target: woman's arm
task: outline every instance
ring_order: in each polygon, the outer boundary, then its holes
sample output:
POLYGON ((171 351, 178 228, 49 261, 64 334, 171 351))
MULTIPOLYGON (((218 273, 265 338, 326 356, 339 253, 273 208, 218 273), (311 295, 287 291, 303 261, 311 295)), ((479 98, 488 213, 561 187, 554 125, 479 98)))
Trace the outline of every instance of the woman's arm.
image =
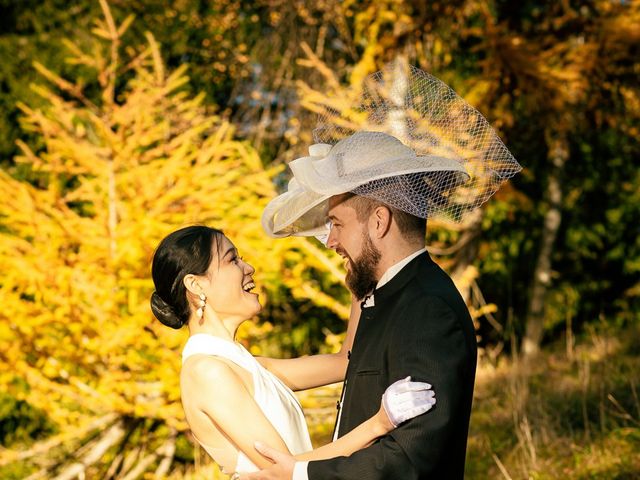
POLYGON ((347 434, 328 444, 311 451, 295 456, 296 460, 302 461, 321 460, 342 456, 347 456, 370 445, 374 440, 387 434, 403 422, 429 411, 435 403, 435 396, 429 384, 418 382, 410 382, 410 376, 396 382, 387 388, 383 396, 380 408, 376 414, 356 427, 347 434))
MULTIPOLYGON (((204 357, 193 360, 184 374, 182 381, 183 394, 190 397, 197 408, 206 414, 211 421, 210 428, 216 428, 252 461, 256 465, 261 469, 270 466, 271 462, 255 450, 254 443, 259 441, 284 452, 289 452, 285 442, 264 414, 238 375, 230 366, 216 358, 204 357)), ((376 439, 394 428, 382 406, 377 414, 370 418, 347 435, 332 443, 301 455, 300 460, 322 459, 347 455, 368 445, 376 439)))
POLYGON ((320 460, 341 456, 348 456, 356 451, 366 447, 378 438, 387 434, 394 428, 381 406, 377 413, 348 433, 332 442, 308 452, 294 456, 297 460, 301 461, 320 460))
MULTIPOLYGON (((269 445, 283 452, 290 452, 283 440, 264 414, 238 375, 226 363, 211 357, 204 357, 199 359, 194 359, 183 377, 182 383, 183 393, 193 399, 195 405, 212 421, 211 428, 217 428, 259 468, 266 468, 271 464, 269 460, 259 454, 254 447, 256 440, 269 445)), ((393 391, 394 401, 384 402, 376 414, 346 435, 334 442, 296 457, 300 460, 316 460, 348 455, 371 444, 375 439, 386 434, 394 428, 390 418, 406 420, 427 411, 433 404, 433 393, 427 384, 411 383, 406 379, 397 383, 387 389, 386 395, 398 384, 404 382, 404 389, 393 391)))
POLYGON ((360 317, 360 302, 352 297, 351 311, 345 339, 339 352, 334 354, 324 354, 307 356, 291 359, 277 359, 265 357, 256 357, 259 362, 268 370, 277 376, 294 391, 317 387, 345 380, 344 379, 348 362, 348 353, 351 349, 360 317))

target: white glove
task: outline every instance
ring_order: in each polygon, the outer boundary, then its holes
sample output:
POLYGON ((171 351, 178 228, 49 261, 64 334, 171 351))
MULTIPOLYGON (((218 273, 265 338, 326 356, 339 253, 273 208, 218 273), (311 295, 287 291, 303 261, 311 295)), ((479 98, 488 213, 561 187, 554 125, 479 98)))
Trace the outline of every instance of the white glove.
POLYGON ((430 410, 436 402, 434 393, 430 384, 421 382, 411 382, 411 376, 405 378, 397 381, 387 388, 382 397, 382 405, 392 425, 396 427, 405 421, 422 414, 430 410))

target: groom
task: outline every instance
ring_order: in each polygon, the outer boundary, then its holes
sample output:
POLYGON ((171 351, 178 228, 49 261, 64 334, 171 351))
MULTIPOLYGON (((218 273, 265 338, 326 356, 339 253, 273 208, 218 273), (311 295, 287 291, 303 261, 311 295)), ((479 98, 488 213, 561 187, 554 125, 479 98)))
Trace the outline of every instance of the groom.
MULTIPOLYGON (((263 445, 258 450, 276 463, 268 469, 241 477, 249 479, 359 479, 462 479, 476 366, 476 343, 473 325, 466 306, 450 278, 431 259, 425 249, 426 220, 390 204, 400 197, 407 197, 407 176, 416 175, 415 162, 406 164, 411 173, 402 173, 403 161, 414 153, 391 136, 372 132, 361 132, 338 143, 328 151, 317 152, 290 165, 296 178, 271 210, 265 210, 265 227, 270 234, 307 234, 319 225, 318 215, 324 214, 331 224, 326 244, 347 260, 347 285, 356 298, 363 298, 362 311, 348 365, 336 427, 339 438, 377 412, 385 387, 411 374, 412 379, 432 384, 438 401, 432 411, 402 424, 388 435, 350 456, 303 463, 263 445), (380 172, 391 160, 400 176, 380 176, 380 172), (321 180, 331 186, 331 192, 312 191, 308 188, 321 180), (354 192, 376 191, 375 199, 354 192)), ((458 166, 444 163, 439 168, 456 172, 458 166)))

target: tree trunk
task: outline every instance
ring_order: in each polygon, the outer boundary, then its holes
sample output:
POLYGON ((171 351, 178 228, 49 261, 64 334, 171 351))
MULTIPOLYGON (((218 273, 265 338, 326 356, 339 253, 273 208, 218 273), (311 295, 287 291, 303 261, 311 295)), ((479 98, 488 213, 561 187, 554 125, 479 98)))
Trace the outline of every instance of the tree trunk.
POLYGON ((454 260, 454 267, 451 272, 451 277, 467 305, 470 305, 471 301, 472 284, 475 279, 475 275, 469 275, 472 266, 477 256, 479 247, 479 241, 484 209, 478 208, 470 213, 466 221, 466 225, 459 241, 462 245, 455 255, 454 260))
POLYGON ((392 106, 388 116, 388 123, 389 133, 408 145, 412 145, 407 136, 406 103, 406 99, 409 87, 408 83, 409 67, 407 56, 400 52, 396 57, 393 63, 394 67, 391 79, 392 86, 390 90, 388 101, 392 106))
POLYGON ((551 164, 545 196, 545 201, 550 205, 545 215, 540 248, 534 273, 531 291, 531 295, 526 318, 526 329, 522 345, 522 350, 525 357, 533 356, 539 352, 543 333, 545 310, 545 297, 551 281, 551 263, 552 251, 557 235, 561 221, 561 205, 563 197, 561 182, 564 167, 569 155, 569 149, 566 134, 556 131, 551 126, 546 132, 546 140, 548 147, 551 164))
POLYGON ((117 225, 117 197, 115 163, 116 161, 115 156, 109 160, 108 185, 108 226, 109 240, 110 258, 112 262, 115 262, 117 251, 116 231, 117 225))

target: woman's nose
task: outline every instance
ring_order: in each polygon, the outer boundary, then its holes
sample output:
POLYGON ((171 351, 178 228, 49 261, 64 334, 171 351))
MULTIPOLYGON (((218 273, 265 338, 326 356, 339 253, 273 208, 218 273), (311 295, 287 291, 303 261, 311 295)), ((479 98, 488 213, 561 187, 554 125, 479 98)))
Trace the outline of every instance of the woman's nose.
POLYGON ((255 269, 251 264, 247 263, 246 264, 247 270, 247 274, 252 275, 255 271, 255 269))

